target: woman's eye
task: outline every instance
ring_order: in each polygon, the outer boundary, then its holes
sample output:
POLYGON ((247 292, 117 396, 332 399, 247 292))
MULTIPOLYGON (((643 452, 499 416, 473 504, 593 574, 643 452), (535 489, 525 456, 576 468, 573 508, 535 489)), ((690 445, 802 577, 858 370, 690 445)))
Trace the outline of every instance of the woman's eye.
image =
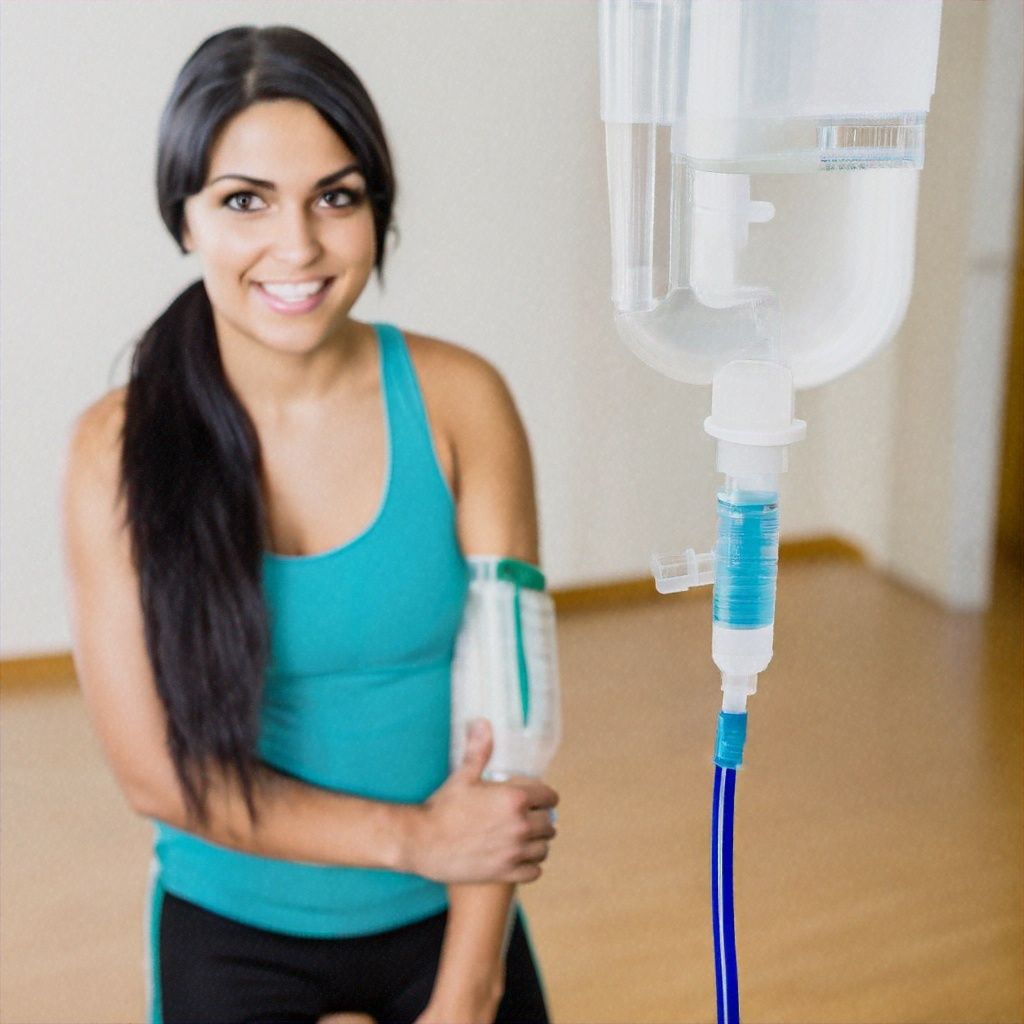
MULTIPOLYGON (((253 193, 248 191, 242 191, 231 194, 223 200, 223 205, 237 212, 248 212, 253 209, 252 200, 260 198, 253 193), (244 200, 244 205, 237 205, 232 202, 236 200, 244 200)), ((322 193, 320 197, 341 196, 346 201, 328 201, 328 206, 334 209, 342 209, 357 205, 361 198, 361 195, 349 189, 334 189, 322 193)))
POLYGON ((225 198, 222 204, 231 209, 240 212, 246 212, 251 209, 251 199, 258 198, 253 192, 237 192, 225 198), (232 200, 239 199, 240 197, 249 201, 242 207, 232 205, 232 200))
POLYGON ((335 189, 322 194, 324 197, 329 196, 341 196, 346 198, 348 202, 341 202, 329 203, 330 206, 338 209, 356 205, 361 197, 361 196, 349 189, 335 189))

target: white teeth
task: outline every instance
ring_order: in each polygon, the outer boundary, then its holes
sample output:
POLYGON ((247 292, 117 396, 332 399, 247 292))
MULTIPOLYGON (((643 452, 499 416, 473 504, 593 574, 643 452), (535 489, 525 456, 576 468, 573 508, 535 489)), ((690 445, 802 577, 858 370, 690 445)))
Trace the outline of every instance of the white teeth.
POLYGON ((295 302, 303 300, 320 291, 328 283, 326 278, 319 281, 298 285, 274 284, 263 282, 260 286, 270 294, 285 301, 295 302))

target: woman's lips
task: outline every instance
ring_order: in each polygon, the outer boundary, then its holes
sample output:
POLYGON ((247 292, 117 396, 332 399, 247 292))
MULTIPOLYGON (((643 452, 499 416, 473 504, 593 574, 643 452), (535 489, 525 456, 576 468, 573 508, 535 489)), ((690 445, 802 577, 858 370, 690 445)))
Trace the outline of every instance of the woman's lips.
POLYGON ((306 313, 318 307, 323 301, 336 278, 332 277, 326 279, 325 283, 319 291, 305 299, 295 302, 290 302, 279 298, 269 293, 258 283, 253 286, 265 303, 275 312, 287 315, 293 315, 306 313))

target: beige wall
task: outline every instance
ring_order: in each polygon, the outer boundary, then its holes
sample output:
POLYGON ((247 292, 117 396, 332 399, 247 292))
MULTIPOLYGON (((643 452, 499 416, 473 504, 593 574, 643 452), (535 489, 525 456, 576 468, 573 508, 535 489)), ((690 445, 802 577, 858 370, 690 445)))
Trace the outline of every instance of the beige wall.
POLYGON ((968 3, 946 2, 934 116, 929 119, 929 143, 941 146, 941 159, 927 162, 928 172, 922 177, 917 285, 898 344, 891 526, 882 562, 907 582, 957 608, 984 607, 989 597, 996 531, 1003 405, 1008 371, 1021 190, 1022 6, 1014 0, 968 3))
MULTIPOLYGON (((79 410, 127 374, 126 347, 199 269, 177 253, 157 216, 152 182, 157 119, 179 66, 204 37, 235 23, 292 23, 321 37, 355 67, 378 105, 394 152, 400 189, 396 218, 403 238, 390 257, 386 294, 371 285, 354 310, 358 318, 387 320, 471 346, 495 362, 510 382, 530 433, 536 463, 544 564, 554 587, 645 576, 649 551, 711 544, 713 537, 714 447, 701 428, 711 392, 662 379, 625 350, 612 327, 603 126, 598 115, 596 4, 569 2, 181 2, 43 2, 2 5, 2 154, 0 458, 1 657, 14 657, 68 648, 57 513, 59 475, 69 424, 79 410)), ((975 407, 996 407, 988 385, 1001 364, 998 343, 977 374, 963 338, 997 335, 1002 260, 1013 261, 986 210, 1015 205, 1019 187, 1019 126, 1019 60, 992 79, 988 54, 1020 15, 1014 0, 947 0, 921 196, 915 290, 905 325, 890 348, 838 381, 798 396, 798 413, 809 422, 809 438, 794 449, 782 489, 784 538, 837 533, 862 545, 873 562, 954 603, 964 603, 951 563, 956 523, 970 522, 953 480, 965 471, 961 435, 982 448, 967 468, 982 476, 999 438, 979 430, 975 407), (1009 170, 980 185, 975 138, 1018 139, 1009 170), (993 295, 984 332, 969 331, 981 274, 993 295), (985 122, 986 103, 1003 114, 985 122)), ((984 599, 984 580, 973 581, 970 600, 984 599)))

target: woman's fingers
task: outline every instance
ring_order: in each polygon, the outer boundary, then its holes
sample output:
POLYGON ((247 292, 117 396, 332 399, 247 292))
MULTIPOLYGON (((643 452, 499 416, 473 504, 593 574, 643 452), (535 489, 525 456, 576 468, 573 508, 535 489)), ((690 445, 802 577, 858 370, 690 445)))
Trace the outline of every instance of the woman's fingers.
POLYGON ((539 863, 547 858, 549 854, 549 846, 547 842, 543 841, 537 841, 526 845, 524 861, 530 863, 539 863))
POLYGON ((556 790, 541 781, 524 776, 514 776, 506 782, 514 785, 526 793, 528 800, 528 805, 532 808, 545 810, 556 807, 560 798, 556 790))
POLYGON ((527 818, 530 829, 529 833, 529 837, 533 839, 552 839, 557 833, 557 832, 550 820, 548 811, 544 810, 535 810, 527 813, 527 818))
POLYGON ((512 882, 520 884, 536 881, 542 875, 542 870, 538 865, 524 863, 519 865, 508 874, 503 880, 507 882, 512 882))

